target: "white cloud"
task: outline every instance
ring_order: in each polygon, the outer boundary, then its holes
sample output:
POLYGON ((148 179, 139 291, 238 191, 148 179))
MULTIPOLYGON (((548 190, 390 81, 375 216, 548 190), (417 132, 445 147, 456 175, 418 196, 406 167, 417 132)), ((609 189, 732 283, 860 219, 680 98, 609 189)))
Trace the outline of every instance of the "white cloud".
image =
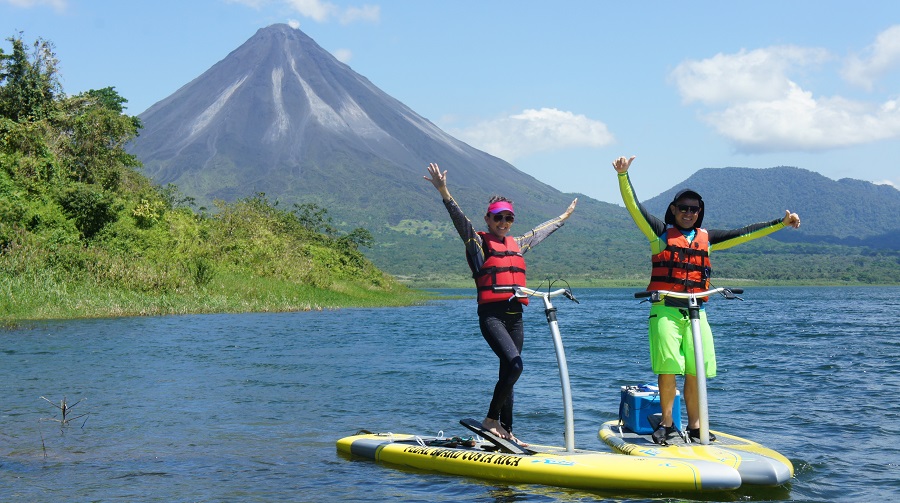
POLYGON ((291 28, 295 29, 299 29, 301 24, 300 23, 298 20, 290 19, 289 21, 288 19, 288 24, 291 28))
POLYGON ((709 113, 705 118, 719 133, 732 141, 739 150, 751 152, 795 151, 817 151, 863 144, 900 136, 900 111, 894 102, 889 102, 879 107, 837 97, 815 99, 810 92, 804 91, 794 83, 786 95, 778 99, 765 101, 759 100, 735 103, 721 111, 709 113))
POLYGON ((28 8, 47 5, 52 7, 55 11, 61 12, 65 10, 67 6, 67 0, 0 0, 4 3, 7 3, 17 7, 28 8))
POLYGON ((736 54, 718 54, 711 58, 700 61, 687 61, 678 65, 670 76, 674 81, 686 103, 697 101, 708 104, 727 103, 737 101, 777 99, 790 91, 792 83, 786 76, 788 70, 801 66, 819 64, 828 58, 827 52, 820 49, 808 49, 791 46, 782 46, 750 51, 742 50, 736 54))
POLYGON ((896 25, 889 28, 878 35, 875 42, 863 51, 864 56, 853 55, 849 57, 842 72, 843 77, 849 82, 871 91, 876 80, 889 71, 900 66, 900 25, 896 25))
MULTIPOLYGON (((896 100, 887 100, 882 103, 850 100, 839 96, 818 97, 790 78, 794 74, 833 59, 824 49, 779 46, 716 56, 700 61, 687 61, 677 66, 670 75, 685 103, 698 103, 703 106, 701 117, 740 151, 751 153, 799 151, 820 151, 870 143, 900 137, 900 107, 896 100)), ((887 62, 900 57, 900 32, 898 31, 896 56, 886 56, 893 53, 884 33, 880 36, 872 57, 855 75, 874 75, 888 67, 887 62)))
POLYGON ((482 122, 466 129, 452 131, 453 135, 486 152, 509 161, 524 157, 534 153, 575 147, 600 147, 608 145, 615 140, 604 123, 574 113, 551 108, 543 108, 539 110, 529 109, 518 114, 482 122))
POLYGON ((330 17, 334 15, 339 7, 329 2, 324 2, 320 0, 286 0, 285 3, 302 16, 310 18, 318 22, 324 22, 330 17))
MULTIPOLYGON (((376 5, 351 6, 344 8, 325 0, 224 0, 230 3, 238 3, 259 9, 268 4, 277 3, 283 4, 301 16, 311 19, 319 23, 325 23, 335 19, 342 24, 348 24, 360 21, 377 23, 380 19, 380 6, 376 5)), ((299 28, 299 22, 292 20, 289 24, 295 28, 299 28), (295 27, 293 23, 298 23, 295 27)), ((39 0, 0 0, 4 1, 33 2, 39 0)), ((43 0, 64 2, 65 0, 43 0)))
POLYGON ((341 62, 347 63, 351 60, 352 56, 352 51, 349 49, 338 49, 333 52, 334 57, 341 62))
POLYGON ((299 14, 320 23, 323 23, 335 18, 343 24, 347 24, 357 21, 361 21, 378 22, 380 18, 380 6, 365 5, 361 7, 353 7, 342 8, 330 2, 322 0, 283 0, 287 5, 299 14))
POLYGON ((227 3, 236 3, 246 5, 254 8, 259 9, 270 0, 223 0, 227 3))
POLYGON ((365 5, 361 7, 349 7, 341 12, 339 17, 342 24, 349 24, 358 21, 378 22, 380 19, 380 6, 365 5))

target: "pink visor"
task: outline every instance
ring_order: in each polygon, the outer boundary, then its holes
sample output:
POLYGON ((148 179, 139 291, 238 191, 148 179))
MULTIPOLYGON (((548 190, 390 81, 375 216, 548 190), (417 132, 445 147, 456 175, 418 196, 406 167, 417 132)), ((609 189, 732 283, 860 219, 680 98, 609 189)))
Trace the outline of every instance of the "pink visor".
POLYGON ((498 202, 491 203, 488 208, 488 213, 494 214, 499 213, 503 211, 508 211, 514 215, 513 207, 511 203, 507 201, 496 201, 498 202))

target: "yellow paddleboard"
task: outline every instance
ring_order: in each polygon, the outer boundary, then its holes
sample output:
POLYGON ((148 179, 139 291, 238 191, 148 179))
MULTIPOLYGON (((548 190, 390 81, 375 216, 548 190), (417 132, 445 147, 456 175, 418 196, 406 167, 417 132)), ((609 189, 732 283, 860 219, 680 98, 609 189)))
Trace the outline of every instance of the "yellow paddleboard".
POLYGON ((376 461, 448 474, 500 481, 507 483, 537 484, 591 490, 700 491, 719 491, 737 489, 741 484, 741 478, 735 469, 722 463, 701 459, 667 459, 659 457, 642 457, 575 449, 572 453, 561 447, 529 445, 524 454, 501 452, 496 444, 479 440, 451 447, 442 438, 417 436, 409 434, 383 434, 362 433, 338 439, 336 449, 346 454, 372 459, 376 461))
POLYGON ((661 446, 654 443, 650 434, 636 434, 619 423, 618 419, 603 424, 599 431, 600 438, 617 452, 637 457, 712 461, 735 469, 741 476, 742 484, 768 486, 777 486, 786 483, 793 475, 794 471, 792 463, 780 453, 755 442, 718 431, 714 432, 717 440, 707 445, 696 443, 687 443, 677 435, 670 437, 667 446, 661 446))

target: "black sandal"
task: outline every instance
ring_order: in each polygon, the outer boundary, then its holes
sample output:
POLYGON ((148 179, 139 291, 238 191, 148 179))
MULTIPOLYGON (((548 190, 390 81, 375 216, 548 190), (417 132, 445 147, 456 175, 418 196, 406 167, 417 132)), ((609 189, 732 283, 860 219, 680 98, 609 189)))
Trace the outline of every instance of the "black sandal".
POLYGON ((673 426, 663 426, 661 423, 656 430, 652 433, 651 438, 653 442, 661 446, 667 446, 668 444, 667 439, 674 433, 678 430, 673 426))
MULTIPOLYGON (((700 431, 699 427, 694 429, 689 429, 689 437, 693 440, 700 441, 700 431)), ((711 442, 716 440, 716 436, 711 432, 709 432, 709 441, 711 442)))

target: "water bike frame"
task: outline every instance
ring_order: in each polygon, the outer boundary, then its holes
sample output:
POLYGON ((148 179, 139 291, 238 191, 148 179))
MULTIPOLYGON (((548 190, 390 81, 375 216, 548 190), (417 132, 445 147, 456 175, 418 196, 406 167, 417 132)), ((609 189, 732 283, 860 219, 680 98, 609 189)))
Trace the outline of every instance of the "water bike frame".
POLYGON ((688 310, 691 328, 694 351, 697 386, 698 390, 697 397, 699 408, 700 429, 699 444, 709 445, 709 418, 707 392, 706 373, 699 369, 705 369, 705 361, 703 351, 700 324, 700 304, 699 299, 714 294, 720 294, 726 299, 731 300, 735 299, 744 300, 735 294, 744 293, 742 289, 719 287, 697 292, 681 292, 662 290, 638 292, 634 294, 635 298, 644 298, 649 297, 650 302, 658 302, 668 297, 684 299, 688 299, 688 310))
POLYGON ((565 288, 549 291, 540 291, 524 287, 518 286, 507 288, 513 293, 513 297, 540 297, 543 301, 547 320, 551 333, 554 345, 559 371, 562 391, 565 423, 565 431, 564 436, 566 452, 572 453, 575 449, 574 428, 572 397, 566 358, 556 315, 556 308, 552 305, 550 298, 562 295, 578 304, 578 301, 570 289, 565 288))

